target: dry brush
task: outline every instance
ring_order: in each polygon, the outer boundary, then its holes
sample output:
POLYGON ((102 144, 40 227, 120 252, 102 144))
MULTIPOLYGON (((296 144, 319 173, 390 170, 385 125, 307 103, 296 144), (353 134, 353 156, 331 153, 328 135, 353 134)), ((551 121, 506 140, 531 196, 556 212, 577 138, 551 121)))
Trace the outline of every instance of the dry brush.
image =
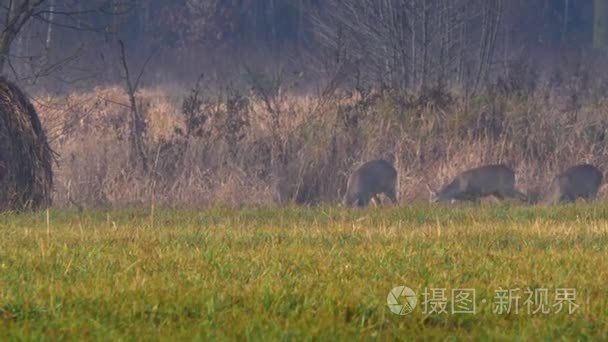
POLYGON ((38 105, 47 126, 52 133, 52 146, 61 154, 55 199, 59 206, 75 202, 88 206, 115 205, 205 206, 212 204, 241 205, 245 204, 298 203, 314 204, 323 201, 338 201, 344 193, 348 174, 363 161, 382 158, 393 162, 399 174, 399 201, 428 200, 425 183, 438 187, 463 170, 483 164, 505 163, 514 169, 519 187, 526 192, 535 192, 547 186, 552 177, 567 166, 583 162, 593 163, 604 170, 608 167, 605 132, 608 125, 608 103, 591 92, 585 95, 560 94, 546 86, 523 92, 500 83, 483 90, 473 97, 467 97, 458 89, 429 88, 414 93, 381 91, 338 92, 316 96, 304 96, 277 91, 265 95, 228 90, 209 90, 192 92, 185 98, 174 94, 188 94, 174 89, 143 89, 137 98, 146 122, 145 140, 152 170, 146 173, 132 167, 129 161, 128 134, 128 97, 118 87, 98 88, 91 92, 75 92, 63 98, 38 96, 38 105))

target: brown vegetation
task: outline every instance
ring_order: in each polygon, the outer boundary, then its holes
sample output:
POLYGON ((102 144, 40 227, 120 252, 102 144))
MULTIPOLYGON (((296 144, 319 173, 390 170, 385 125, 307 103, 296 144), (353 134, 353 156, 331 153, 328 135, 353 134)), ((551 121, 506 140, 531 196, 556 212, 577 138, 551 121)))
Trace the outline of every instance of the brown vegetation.
POLYGON ((52 160, 52 153, 47 142, 45 134, 35 109, 21 90, 10 81, 0 77, 0 212, 7 210, 17 210, 42 207, 50 204, 53 181, 51 166, 52 160))
POLYGON ((61 155, 56 174, 55 201, 59 206, 77 202, 87 206, 122 205, 202 206, 214 204, 316 203, 320 201, 338 201, 344 192, 348 175, 361 161, 382 158, 392 161, 399 174, 399 202, 428 199, 425 183, 438 187, 463 170, 483 164, 504 163, 515 169, 517 185, 524 191, 534 193, 547 186, 554 175, 567 166, 584 162, 593 163, 604 171, 608 165, 608 155, 605 132, 608 124, 608 102, 593 91, 576 87, 561 93, 547 87, 525 92, 499 82, 471 97, 463 96, 459 90, 429 89, 414 93, 398 92, 360 91, 349 94, 334 92, 320 96, 300 96, 281 91, 281 87, 244 93, 231 89, 213 91, 197 87, 185 96, 174 96, 180 91, 163 89, 144 89, 137 95, 146 123, 144 139, 151 170, 146 173, 130 166, 128 133, 129 99, 119 87, 98 88, 92 92, 82 93, 74 92, 64 98, 38 96, 37 106, 51 137, 52 147, 61 155))

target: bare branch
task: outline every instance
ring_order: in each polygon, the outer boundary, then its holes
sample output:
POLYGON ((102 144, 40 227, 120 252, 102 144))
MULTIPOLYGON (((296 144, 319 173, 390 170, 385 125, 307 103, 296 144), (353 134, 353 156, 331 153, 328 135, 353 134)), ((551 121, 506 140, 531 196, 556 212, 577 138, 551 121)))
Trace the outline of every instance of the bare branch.
POLYGON ((134 86, 131 80, 124 44, 122 40, 118 41, 120 52, 120 58, 125 75, 124 79, 128 94, 131 107, 131 143, 134 150, 133 156, 136 165, 141 165, 144 172, 148 172, 147 160, 144 148, 143 136, 145 128, 145 123, 138 108, 135 96, 137 89, 137 84, 134 86))

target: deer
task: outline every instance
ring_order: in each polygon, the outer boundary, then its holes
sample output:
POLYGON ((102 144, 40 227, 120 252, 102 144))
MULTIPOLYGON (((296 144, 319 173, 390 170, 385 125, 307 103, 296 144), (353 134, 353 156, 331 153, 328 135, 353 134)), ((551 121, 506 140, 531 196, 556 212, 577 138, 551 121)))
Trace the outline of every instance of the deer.
POLYGON ((599 189, 603 179, 603 174, 596 166, 589 164, 578 164, 567 169, 554 177, 545 195, 543 202, 548 205, 562 203, 569 203, 574 202, 579 198, 589 201, 595 200, 599 189))
POLYGON ((366 162, 357 168, 349 177, 347 183, 347 188, 342 203, 346 207, 362 207, 367 206, 372 198, 376 204, 380 203, 377 195, 383 193, 391 200, 393 204, 397 204, 397 172, 391 163, 385 160, 378 159, 366 162))
POLYGON ((515 188, 515 175, 513 170, 509 167, 503 164, 495 164, 491 165, 485 165, 467 170, 459 174, 449 183, 437 192, 431 189, 427 182, 427 188, 430 193, 430 203, 445 202, 454 202, 457 200, 463 200, 477 202, 483 197, 492 195, 501 200, 507 198, 513 198, 528 202, 528 196, 515 188))

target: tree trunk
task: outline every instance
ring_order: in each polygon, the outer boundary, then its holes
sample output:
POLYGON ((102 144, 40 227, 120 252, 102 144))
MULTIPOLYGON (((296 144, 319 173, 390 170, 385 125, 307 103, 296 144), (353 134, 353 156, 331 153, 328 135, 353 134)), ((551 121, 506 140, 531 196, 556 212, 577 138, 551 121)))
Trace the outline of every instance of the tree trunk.
POLYGON ((9 53, 10 51, 10 47, 14 38, 14 36, 9 32, 2 32, 4 33, 0 33, 0 74, 3 74, 4 70, 4 66, 8 58, 9 53))
POLYGON ((50 12, 48 16, 47 31, 46 38, 45 47, 47 51, 47 58, 48 56, 48 51, 51 45, 52 36, 52 32, 54 15, 54 8, 55 0, 51 0, 49 6, 49 10, 50 12))
POLYGON ((429 19, 427 5, 426 1, 423 1, 422 8, 422 21, 423 19, 422 28, 422 66, 421 85, 423 88, 426 87, 428 68, 428 46, 429 42, 428 35, 428 30, 429 28, 428 23, 429 19))
POLYGON ((599 48, 603 49, 608 48, 608 0, 594 0, 594 7, 593 11, 594 15, 593 38, 593 45, 595 48, 599 48))
POLYGON ((569 5, 569 0, 564 0, 564 4, 563 21, 562 31, 560 39, 560 42, 563 44, 565 41, 568 29, 569 15, 569 9, 570 3, 569 5))
POLYGON ((124 78, 127 92, 129 97, 131 112, 131 128, 130 132, 132 149, 132 158, 133 164, 141 167, 144 172, 148 172, 148 168, 143 136, 144 136, 145 126, 145 121, 138 109, 137 102, 135 96, 136 90, 137 92, 138 80, 135 81, 135 85, 132 83, 124 47, 123 41, 119 39, 119 43, 121 59, 125 76, 124 78))

